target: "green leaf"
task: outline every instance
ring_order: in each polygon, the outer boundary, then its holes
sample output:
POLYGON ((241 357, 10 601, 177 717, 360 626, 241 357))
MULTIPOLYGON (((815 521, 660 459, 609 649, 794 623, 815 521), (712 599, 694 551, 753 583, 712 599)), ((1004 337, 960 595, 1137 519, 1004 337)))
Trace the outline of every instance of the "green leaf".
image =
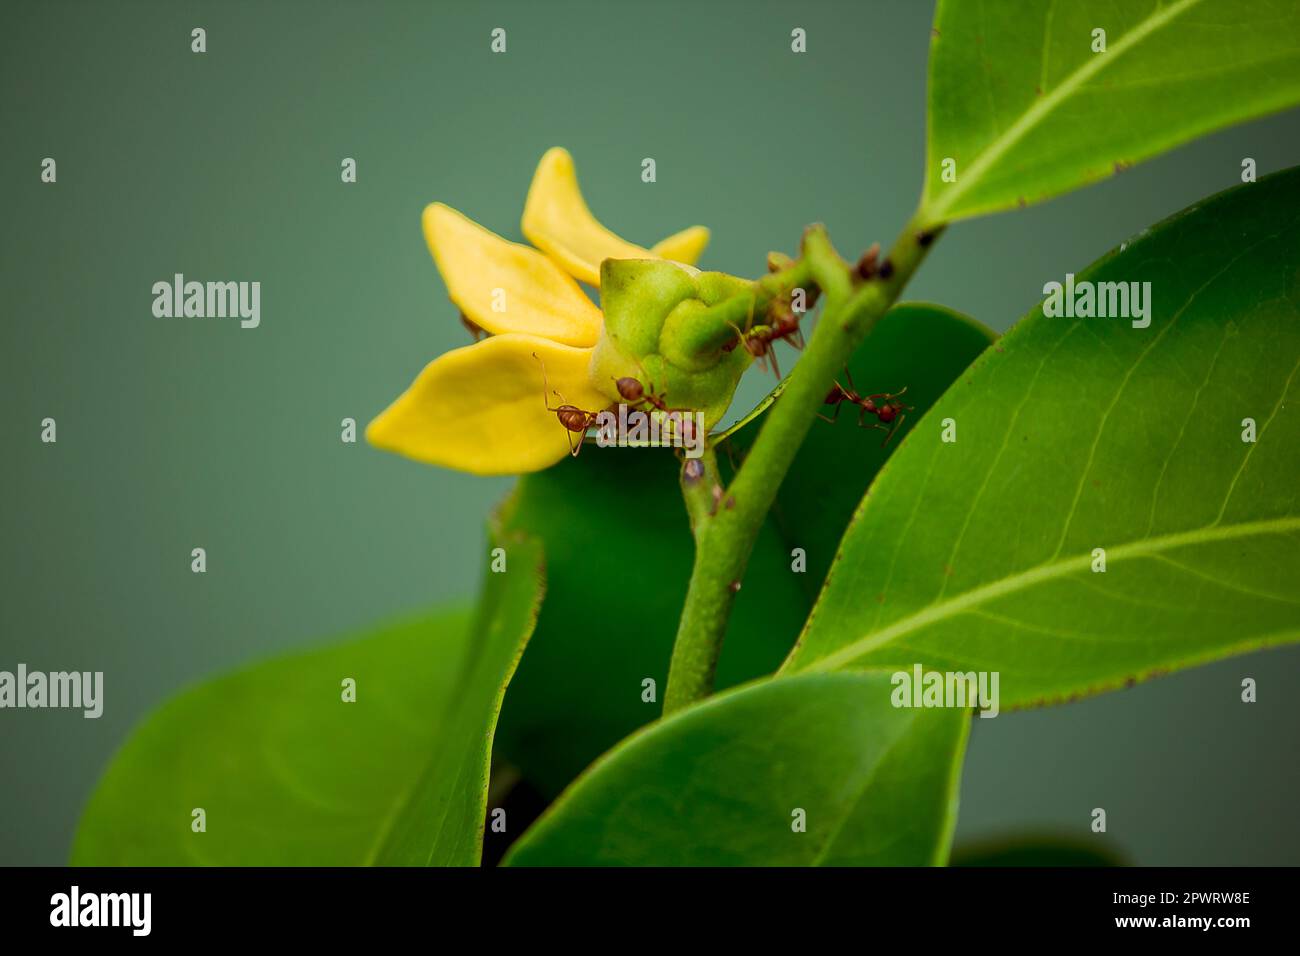
POLYGON ((519 539, 505 539, 508 572, 486 575, 484 598, 474 619, 462 611, 434 615, 377 631, 340 645, 269 661, 198 685, 167 701, 133 733, 104 774, 82 817, 71 858, 76 865, 358 865, 378 863, 478 864, 485 810, 489 751, 500 694, 530 629, 540 597, 539 546, 519 539), (206 833, 191 831, 193 809, 205 810, 206 833), (342 681, 355 679, 355 703, 343 701, 342 681))
MULTIPOLYGON (((788 549, 803 548, 807 557, 807 572, 798 576, 811 602, 815 599, 847 525, 872 479, 923 414, 993 341, 995 334, 974 320, 942 306, 924 303, 899 303, 883 316, 850 362, 849 373, 860 395, 906 389, 900 400, 913 406, 886 445, 884 432, 857 426, 857 409, 844 405, 833 422, 816 420, 781 487, 771 515, 788 549)), ((731 441, 738 455, 743 455, 757 436, 759 422, 737 431, 731 441)), ((758 408, 764 410, 771 402, 765 400, 758 408)), ((824 414, 835 414, 829 406, 824 414)))
MULTIPOLYGON (((603 448, 588 446, 578 458, 522 479, 503 522, 542 540, 547 558, 547 596, 536 629, 506 698, 497 735, 497 751, 543 792, 553 797, 585 767, 629 733, 660 715, 671 651, 693 561, 694 546, 678 481, 678 460, 665 449, 603 448), (643 701, 643 680, 655 680, 655 701, 643 701)), ((790 557, 773 530, 767 528, 758 541, 718 667, 720 688, 774 672, 789 651, 811 604, 790 568, 790 557)))
POLYGON ((946 222, 1040 201, 1113 175, 1116 171, 1216 129, 1293 106, 1300 100, 1300 0, 1277 0, 1267 3, 1220 3, 1207 0, 1051 0, 999 0, 995 2, 939 0, 930 58, 927 171, 921 215, 928 223, 946 222), (956 160, 956 181, 946 183, 941 176, 944 159, 956 160), (1106 52, 1093 53, 1093 29, 1105 29, 1106 52))
POLYGON ((946 861, 954 825, 961 760, 970 723, 967 712, 955 709, 905 709, 892 707, 890 675, 880 672, 804 676, 763 681, 717 696, 677 713, 623 743, 592 768, 524 834, 505 860, 510 865, 929 865, 946 861), (806 832, 796 832, 797 810, 803 810, 806 832))
POLYGON ((1131 680, 1300 637, 1300 481, 1300 213, 1300 172, 1293 170, 1222 194, 1163 223, 1099 261, 1075 281, 1151 283, 1150 327, 1136 329, 1128 319, 1044 317, 1041 306, 1001 339, 928 414, 879 477, 846 535, 827 584, 787 671, 921 664, 938 669, 999 671, 1002 706, 1042 703, 1113 688, 1131 680), (945 418, 955 424, 955 443, 940 440, 945 418), (1245 419, 1256 422, 1257 442, 1243 441, 1245 419), (1096 571, 1096 549, 1105 549, 1105 572, 1096 571))
POLYGON ((518 533, 497 533, 492 543, 505 551, 506 571, 488 573, 480 596, 474 630, 451 697, 445 701, 438 742, 420 780, 404 801, 376 861, 380 865, 476 865, 480 863, 494 733, 503 698, 538 617, 543 591, 543 552, 539 541, 518 533))
POLYGON ((712 440, 719 443, 743 431, 747 432, 746 437, 750 440, 745 444, 747 448, 757 431, 749 429, 750 425, 758 420, 763 413, 779 398, 789 381, 788 376, 783 378, 751 409, 743 416, 725 428, 711 435, 712 440))

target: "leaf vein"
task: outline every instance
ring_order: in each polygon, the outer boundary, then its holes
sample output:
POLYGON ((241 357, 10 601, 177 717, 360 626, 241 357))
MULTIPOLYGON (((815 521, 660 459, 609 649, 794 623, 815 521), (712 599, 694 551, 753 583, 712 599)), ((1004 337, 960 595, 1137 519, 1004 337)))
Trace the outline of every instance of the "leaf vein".
MULTIPOLYGON (((1042 583, 1058 579, 1089 567, 1092 560, 1091 554, 1081 554, 1064 560, 1053 559, 1019 573, 999 579, 942 602, 933 603, 896 621, 885 628, 858 639, 808 665, 807 670, 825 671, 841 667, 903 635, 920 629, 996 599, 1042 583)), ((1259 535, 1281 534, 1300 529, 1300 516, 1288 515, 1258 521, 1226 526, 1212 525, 1181 532, 1123 543, 1110 549, 1110 563, 1130 558, 1137 558, 1193 545, 1259 535)))
POLYGON ((931 218, 941 220, 944 215, 972 184, 977 184, 986 171, 1078 89, 1125 53, 1190 8, 1197 5, 1202 0, 1179 0, 1167 8, 1159 8, 1111 46, 1108 53, 1101 55, 1094 54, 1050 92, 1039 98, 999 137, 977 157, 960 181, 944 193, 931 209, 931 218))

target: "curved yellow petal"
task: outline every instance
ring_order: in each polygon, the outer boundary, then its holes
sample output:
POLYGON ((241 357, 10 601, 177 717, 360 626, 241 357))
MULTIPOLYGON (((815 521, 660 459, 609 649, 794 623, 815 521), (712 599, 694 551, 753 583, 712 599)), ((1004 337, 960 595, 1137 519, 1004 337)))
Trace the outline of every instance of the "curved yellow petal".
POLYGON ((651 251, 628 242, 607 229, 592 214, 581 194, 572 157, 565 148, 555 147, 546 152, 539 163, 526 201, 521 230, 531 242, 549 255, 574 277, 591 285, 599 286, 600 264, 606 258, 623 259, 670 258, 693 265, 709 239, 708 229, 693 227, 666 239, 651 251))
POLYGON ((599 310, 571 277, 544 255, 529 247, 503 239, 442 203, 431 204, 423 211, 423 226, 426 240, 454 303, 476 324, 491 333, 522 333, 540 336, 569 345, 592 346, 599 337, 603 321, 599 310))
POLYGON ((611 405, 610 399, 593 389, 587 379, 593 349, 562 345, 538 336, 506 333, 446 353, 427 365, 404 394, 367 426, 366 438, 374 446, 423 462, 482 475, 520 474, 544 469, 570 453, 569 433, 551 409, 564 402, 595 413, 611 405), (549 387, 561 393, 562 400, 543 388, 543 362, 549 387))
POLYGON ((710 230, 702 226, 692 226, 668 237, 653 246, 651 251, 654 256, 690 265, 695 265, 710 239, 710 230))

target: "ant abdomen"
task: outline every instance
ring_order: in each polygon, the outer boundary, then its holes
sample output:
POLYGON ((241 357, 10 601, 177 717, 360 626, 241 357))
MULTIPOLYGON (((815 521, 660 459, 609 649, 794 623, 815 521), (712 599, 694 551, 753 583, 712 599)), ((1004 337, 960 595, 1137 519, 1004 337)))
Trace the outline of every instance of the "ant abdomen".
POLYGON ((572 432, 586 432, 591 425, 593 417, 591 413, 571 405, 562 405, 555 409, 558 419, 565 428, 572 432))
POLYGON ((630 377, 623 377, 616 380, 616 387, 618 392, 623 399, 628 402, 639 402, 644 398, 645 394, 643 386, 637 379, 630 377))

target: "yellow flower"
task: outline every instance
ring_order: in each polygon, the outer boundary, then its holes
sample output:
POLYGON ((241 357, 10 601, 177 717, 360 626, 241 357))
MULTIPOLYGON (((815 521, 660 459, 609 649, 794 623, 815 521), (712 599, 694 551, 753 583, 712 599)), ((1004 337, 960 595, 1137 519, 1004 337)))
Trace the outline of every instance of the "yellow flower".
POLYGON ((591 358, 604 326, 602 314, 577 283, 599 284, 601 262, 607 259, 666 259, 693 265, 709 240, 708 230, 696 225, 645 249, 627 242, 597 222, 580 193, 571 155, 557 146, 542 156, 529 191, 522 219, 522 232, 537 248, 507 241, 442 203, 430 204, 423 213, 424 235, 451 298, 467 318, 489 334, 486 339, 442 355, 426 366, 409 388, 367 427, 367 438, 373 445, 421 461, 478 474, 516 474, 543 469, 562 459, 569 451, 569 433, 551 409, 563 402, 594 413, 610 406, 609 384, 591 382, 591 358), (543 363, 550 390, 543 388, 543 363))

